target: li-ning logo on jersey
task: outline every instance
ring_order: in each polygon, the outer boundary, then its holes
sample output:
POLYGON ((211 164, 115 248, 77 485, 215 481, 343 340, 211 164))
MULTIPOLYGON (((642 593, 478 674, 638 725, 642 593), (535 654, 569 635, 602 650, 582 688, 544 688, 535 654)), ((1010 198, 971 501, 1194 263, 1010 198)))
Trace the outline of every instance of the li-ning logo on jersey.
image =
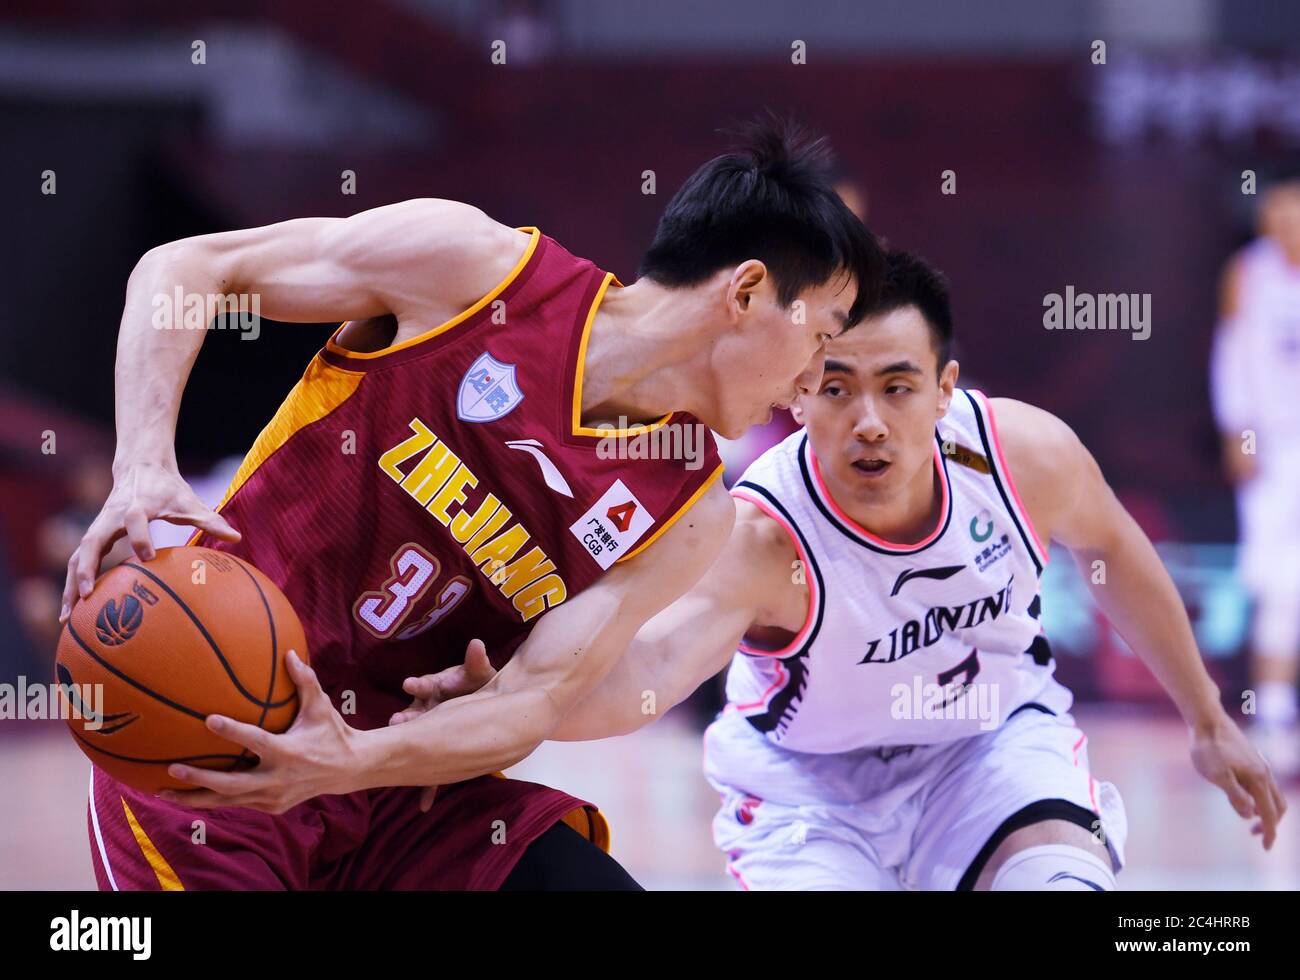
POLYGON ((505 441, 507 447, 525 452, 532 456, 537 462, 547 486, 554 491, 572 499, 573 494, 571 489, 564 477, 552 460, 543 451, 541 442, 535 439, 522 439, 505 441))
POLYGON ((964 565, 931 568, 927 569, 908 569, 901 573, 896 580, 890 595, 897 596, 904 584, 913 579, 923 579, 946 580, 962 570, 964 565))
POLYGON ((481 423, 496 421, 508 414, 522 402, 524 396, 516 381, 516 365, 499 362, 485 351, 473 363, 462 379, 457 397, 457 415, 462 421, 481 423))
POLYGON ((1001 614, 1009 611, 1012 597, 1013 575, 998 593, 956 606, 931 607, 921 620, 910 620, 890 631, 887 636, 890 642, 886 651, 880 650, 885 636, 870 641, 866 654, 857 664, 878 663, 891 663, 924 648, 934 645, 949 631, 976 627, 988 620, 996 620, 1001 614))

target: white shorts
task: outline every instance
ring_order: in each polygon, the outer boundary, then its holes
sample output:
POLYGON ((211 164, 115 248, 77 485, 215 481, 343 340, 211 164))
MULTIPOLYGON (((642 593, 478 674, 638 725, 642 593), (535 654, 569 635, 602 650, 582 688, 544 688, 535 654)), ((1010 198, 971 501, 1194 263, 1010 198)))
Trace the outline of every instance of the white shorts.
MULTIPOLYGON (((1068 714, 1055 715, 1025 707, 994 731, 936 745, 863 750, 831 756, 792 752, 771 744, 737 712, 727 711, 705 732, 705 774, 723 800, 712 826, 716 845, 729 856, 728 871, 747 889, 812 890, 954 890, 1003 822, 1029 805, 1062 799, 1094 814, 1088 829, 1103 833, 1117 871, 1122 866, 1127 824, 1122 801, 1114 785, 1094 779, 1088 769, 1085 737, 1068 714)), ((1053 804, 1043 804, 1049 819, 1053 804)))
POLYGON ((1300 491, 1300 463, 1288 457, 1281 461, 1275 461, 1237 489, 1237 511, 1240 534, 1239 575, 1252 596, 1294 601, 1300 594, 1300 491))

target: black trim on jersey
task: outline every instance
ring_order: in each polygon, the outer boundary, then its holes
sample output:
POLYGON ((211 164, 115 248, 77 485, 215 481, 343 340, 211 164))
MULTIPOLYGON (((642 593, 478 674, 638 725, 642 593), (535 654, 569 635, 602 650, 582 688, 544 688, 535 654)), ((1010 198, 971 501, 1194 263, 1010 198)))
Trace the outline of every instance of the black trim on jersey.
POLYGON ((985 866, 997 848, 1006 838, 1019 829, 1049 820, 1064 820, 1082 827, 1090 833, 1096 833, 1099 818, 1097 814, 1075 803, 1062 799, 1045 799, 1031 803, 1006 819, 997 829, 981 849, 958 883, 956 891, 972 891, 985 866))
POLYGON ((1040 666, 1046 666, 1051 663, 1053 654, 1045 634, 1039 632, 1025 652, 1031 656, 1036 664, 1040 666))
POLYGON ((1058 714, 1056 712, 1037 702, 1026 702, 1011 712, 1005 721, 1009 721, 1022 711, 1027 710, 1035 710, 1054 717, 1058 714))
POLYGON ((967 398, 971 405, 981 441, 990 463, 990 473, 1003 502, 1005 508, 1020 536, 1040 576, 1044 567, 1038 558, 1034 544, 1022 525, 1002 480, 982 414, 977 401, 967 389, 959 389, 967 398))
POLYGON ((748 722, 759 732, 766 734, 789 725, 806 690, 808 671, 808 659, 811 651, 805 648, 791 657, 781 659, 789 673, 789 679, 785 687, 772 698, 767 710, 760 714, 745 715, 748 722))
POLYGON ((1036 594, 1029 605, 1027 611, 1032 618, 1038 619, 1041 615, 1041 594, 1036 594))
POLYGON ((812 627, 804 641, 796 651, 779 658, 789 671, 790 677, 785 687, 774 696, 765 713, 744 716, 758 731, 767 733, 790 721, 806 687, 808 669, 807 658, 823 623, 826 600, 825 581, 817 564, 814 553, 798 524, 772 493, 760 485, 748 480, 742 480, 731 489, 744 489, 758 494, 781 515, 798 538, 816 582, 817 598, 812 627))
POLYGON ((946 484, 947 505, 942 524, 937 534, 924 546, 913 548, 907 546, 897 549, 883 548, 863 539, 844 524, 823 502, 816 487, 807 463, 808 437, 806 431, 799 445, 797 454, 800 472, 809 496, 822 515, 838 530, 854 543, 879 554, 895 557, 906 557, 921 553, 934 545, 943 538, 951 522, 951 518, 956 506, 952 481, 948 469, 948 456, 942 452, 942 440, 936 428, 935 438, 943 468, 943 477, 946 484))

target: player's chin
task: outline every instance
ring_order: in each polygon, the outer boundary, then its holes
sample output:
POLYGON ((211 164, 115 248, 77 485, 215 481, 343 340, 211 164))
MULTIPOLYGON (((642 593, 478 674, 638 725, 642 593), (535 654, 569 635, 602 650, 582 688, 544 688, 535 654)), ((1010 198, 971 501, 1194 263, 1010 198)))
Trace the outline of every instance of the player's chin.
POLYGON ((735 440, 741 438, 751 427, 762 422, 761 418, 755 418, 751 416, 743 418, 728 418, 711 427, 720 436, 729 440, 735 440))

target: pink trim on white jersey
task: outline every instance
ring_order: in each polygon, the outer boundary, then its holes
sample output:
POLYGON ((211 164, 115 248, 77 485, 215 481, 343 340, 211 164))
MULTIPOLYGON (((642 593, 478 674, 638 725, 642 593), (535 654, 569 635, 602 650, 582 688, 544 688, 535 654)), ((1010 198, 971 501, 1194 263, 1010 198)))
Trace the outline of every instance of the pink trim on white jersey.
POLYGON ((996 453, 999 468, 1005 480, 1020 519, 1028 530, 1040 562, 1045 567, 1050 559, 1050 553, 1038 534, 1018 492, 1012 473, 1007 463, 999 436, 995 416, 988 398, 981 391, 974 389, 967 389, 972 396, 978 399, 988 419, 990 440, 996 453))
POLYGON ((743 500, 757 507, 783 529, 793 544, 802 566, 806 571, 805 582, 809 591, 809 601, 804 623, 789 644, 777 651, 769 651, 748 647, 742 640, 738 648, 746 654, 779 658, 792 654, 804 643, 815 621, 815 613, 819 599, 815 574, 812 574, 812 565, 796 531, 784 517, 759 496, 748 492, 742 488, 736 488, 731 491, 732 496, 743 500))
POLYGON ((741 704, 727 703, 724 707, 724 712, 734 710, 743 712, 755 708, 767 708, 771 697, 785 686, 788 681, 788 675, 780 661, 776 661, 776 665, 778 676, 773 682, 759 697, 758 701, 741 704))
POLYGON ((848 530, 880 548, 901 554, 919 550, 933 542, 947 525, 951 502, 951 493, 947 474, 937 444, 934 450, 934 463, 940 481, 942 498, 939 516, 934 528, 924 539, 913 543, 898 543, 889 541, 874 534, 862 527, 839 507, 824 480, 819 463, 809 440, 807 450, 810 466, 819 496, 848 530))

